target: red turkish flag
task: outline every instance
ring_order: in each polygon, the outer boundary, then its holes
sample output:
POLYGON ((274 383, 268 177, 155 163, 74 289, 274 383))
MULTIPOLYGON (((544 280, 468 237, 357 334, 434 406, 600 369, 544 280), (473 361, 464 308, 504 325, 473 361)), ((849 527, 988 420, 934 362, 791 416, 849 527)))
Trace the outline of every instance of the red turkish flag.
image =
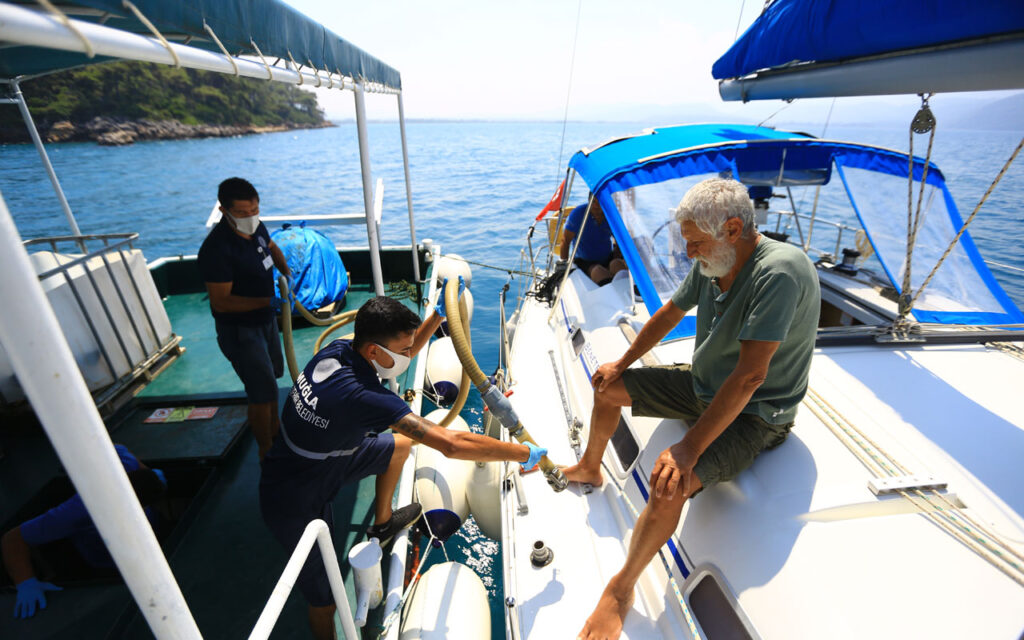
POLYGON ((549 212, 553 210, 557 210, 560 205, 565 185, 565 180, 563 179, 553 196, 537 216, 535 221, 539 221, 549 212))

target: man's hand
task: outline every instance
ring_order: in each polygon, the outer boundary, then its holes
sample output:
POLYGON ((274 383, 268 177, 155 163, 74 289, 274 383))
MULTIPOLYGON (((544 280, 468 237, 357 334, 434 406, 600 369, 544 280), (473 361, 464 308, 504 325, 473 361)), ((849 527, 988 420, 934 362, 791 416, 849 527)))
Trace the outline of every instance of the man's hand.
MULTIPOLYGON (((436 304, 434 309, 438 316, 446 319, 446 308, 445 293, 448 282, 448 278, 445 278, 439 291, 436 304)), ((458 278, 459 282, 459 297, 460 300, 465 289, 465 282, 461 274, 458 278)))
POLYGON ((16 604, 14 614, 15 618, 28 618, 33 616, 37 609, 45 609, 47 605, 44 591, 60 591, 62 588, 47 582, 39 582, 34 576, 17 584, 16 604))
POLYGON ((676 490, 681 488, 684 496, 689 497, 691 491, 695 485, 695 475, 693 471, 700 454, 696 452, 683 440, 663 451, 657 459, 652 472, 650 482, 656 497, 671 497, 675 495, 676 490))
POLYGON ((618 361, 613 363, 605 363, 599 366, 593 375, 591 380, 593 388, 598 392, 602 392, 606 389, 608 385, 619 379, 625 367, 621 367, 618 361))

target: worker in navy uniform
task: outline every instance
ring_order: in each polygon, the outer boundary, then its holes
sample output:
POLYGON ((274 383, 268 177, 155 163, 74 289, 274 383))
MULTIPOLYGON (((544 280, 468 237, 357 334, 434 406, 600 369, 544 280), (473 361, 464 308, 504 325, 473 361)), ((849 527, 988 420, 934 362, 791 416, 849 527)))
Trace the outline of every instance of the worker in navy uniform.
MULTIPOLYGON (((392 510, 391 502, 404 464, 415 441, 435 449, 452 458, 479 461, 511 460, 532 468, 547 451, 532 445, 510 444, 483 435, 448 430, 412 413, 406 402, 382 384, 381 379, 394 379, 401 375, 441 323, 444 313, 443 294, 435 310, 421 325, 419 317, 399 301, 382 296, 371 299, 357 311, 353 340, 335 340, 316 354, 298 377, 285 403, 280 431, 262 464, 260 502, 264 521, 287 552, 291 553, 311 519, 322 518, 333 531, 331 504, 342 485, 376 475, 374 522, 366 534, 385 544, 420 517, 421 505, 414 503, 392 510)), ((296 583, 308 602, 310 623, 315 638, 334 638, 334 603, 320 551, 314 546, 296 583)))
POLYGON ((260 460, 266 454, 279 427, 277 379, 283 374, 283 359, 276 317, 270 305, 274 295, 273 266, 289 279, 291 274, 284 255, 271 239, 264 224, 259 221, 259 195, 248 181, 237 177, 228 179, 219 184, 218 197, 222 218, 205 239, 198 255, 198 262, 209 296, 211 310, 215 321, 218 345, 242 381, 248 401, 248 423, 258 445, 260 460))
MULTIPOLYGON (((17 590, 14 616, 18 618, 32 617, 38 611, 47 607, 46 591, 61 591, 59 586, 38 580, 33 565, 33 558, 52 564, 61 563, 61 569, 68 569, 67 564, 77 565, 83 569, 116 575, 114 563, 80 496, 76 493, 70 499, 6 532, 0 540, 4 565, 17 590), (52 542, 72 548, 47 548, 52 542)), ((162 471, 145 467, 124 445, 115 445, 115 450, 151 523, 155 524, 158 513, 150 506, 165 494, 166 480, 162 471)))

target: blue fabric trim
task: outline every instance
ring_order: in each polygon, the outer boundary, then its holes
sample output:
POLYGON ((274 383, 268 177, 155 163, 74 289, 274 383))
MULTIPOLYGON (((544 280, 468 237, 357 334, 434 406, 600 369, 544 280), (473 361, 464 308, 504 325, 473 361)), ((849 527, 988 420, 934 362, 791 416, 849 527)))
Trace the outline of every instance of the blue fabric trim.
MULTIPOLYGON (((978 252, 968 232, 959 239, 979 275, 989 290, 1007 313, 965 311, 949 312, 914 309, 910 312, 920 322, 930 322, 944 324, 1003 324, 1024 322, 1024 315, 1016 307, 999 285, 978 252)), ((855 200, 843 169, 849 157, 844 155, 835 157, 836 167, 852 207, 876 255, 880 255, 869 228, 855 200)), ((927 182, 941 188, 949 216, 955 229, 959 229, 963 224, 953 199, 944 181, 933 182, 931 168, 927 182)), ((902 282, 896 278, 885 261, 878 260, 886 275, 897 292, 902 293, 902 282)), ((857 162, 847 165, 853 168, 875 169, 857 162)), ((906 178, 907 172, 905 163, 902 173, 890 174, 906 178)), ((921 173, 915 170, 915 177, 919 180, 921 173)))
POLYGON ((819 62, 834 61, 982 37, 1024 29, 1024 3, 1001 0, 933 0, 926 2, 892 2, 888 0, 859 0, 855 2, 835 0, 775 0, 712 67, 712 76, 717 79, 741 77, 762 69, 778 67, 795 62, 819 62))

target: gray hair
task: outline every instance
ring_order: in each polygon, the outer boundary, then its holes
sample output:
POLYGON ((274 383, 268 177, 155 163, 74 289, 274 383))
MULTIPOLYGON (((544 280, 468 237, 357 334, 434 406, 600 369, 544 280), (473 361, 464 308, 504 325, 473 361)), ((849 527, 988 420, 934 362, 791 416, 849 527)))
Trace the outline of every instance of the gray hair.
POLYGON ((742 233, 744 237, 748 237, 754 233, 754 208, 746 187, 739 182, 731 179, 709 178, 691 187, 683 197, 675 211, 676 220, 681 227, 684 221, 691 221, 703 232, 718 238, 723 230, 725 222, 731 218, 739 218, 743 224, 742 233))

